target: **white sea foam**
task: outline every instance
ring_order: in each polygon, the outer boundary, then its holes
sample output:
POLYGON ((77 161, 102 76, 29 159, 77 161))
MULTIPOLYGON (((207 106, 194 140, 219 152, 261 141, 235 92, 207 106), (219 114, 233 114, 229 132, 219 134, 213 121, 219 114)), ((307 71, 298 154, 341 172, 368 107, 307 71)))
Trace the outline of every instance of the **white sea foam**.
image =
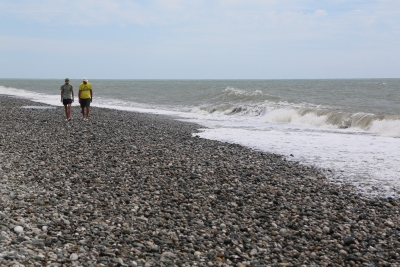
MULTIPOLYGON (((92 106, 103 107, 113 109, 132 111, 154 113, 162 114, 163 113, 170 115, 175 115, 175 112, 161 111, 161 112, 156 109, 146 108, 148 106, 138 103, 136 103, 118 99, 112 99, 108 98, 96 97, 94 102, 91 104, 92 106)), ((54 106, 64 106, 60 100, 60 95, 52 95, 34 92, 21 89, 11 88, 0 86, 0 94, 13 96, 25 98, 35 102, 43 103, 54 106)), ((78 98, 75 94, 75 101, 71 106, 79 106, 78 98)))
POLYGON ((400 120, 375 120, 377 121, 373 121, 371 126, 369 127, 369 131, 383 136, 394 137, 400 137, 400 120))
POLYGON ((203 138, 241 144, 255 149, 284 155, 291 159, 309 165, 331 170, 333 174, 332 179, 341 182, 349 182, 359 187, 361 191, 367 194, 387 196, 400 196, 400 166, 398 162, 400 155, 400 139, 373 135, 362 132, 346 130, 322 130, 315 128, 294 127, 287 124, 272 124, 263 128, 256 126, 252 127, 247 123, 240 127, 237 123, 234 127, 232 123, 226 123, 207 121, 201 122, 209 127, 196 134, 203 138))
POLYGON ((201 133, 196 134, 203 138, 241 144, 259 150, 280 154, 304 164, 316 166, 323 169, 331 170, 331 180, 338 182, 349 182, 358 187, 364 194, 382 196, 400 196, 400 166, 398 162, 400 155, 400 138, 391 138, 400 136, 400 120, 380 120, 371 114, 362 113, 350 114, 334 114, 322 115, 312 112, 302 114, 299 110, 290 108, 271 108, 259 116, 223 116, 224 113, 209 113, 199 110, 190 121, 205 125, 208 129, 203 129, 201 133), (332 116, 348 118, 348 128, 344 129, 330 123, 328 119, 335 120, 332 116), (367 129, 361 125, 370 125, 367 129))
POLYGON ((18 97, 26 98, 32 101, 37 102, 43 103, 56 106, 63 105, 60 101, 60 95, 53 95, 43 94, 26 90, 13 88, 9 88, 2 86, 0 86, 0 94, 11 95, 18 97))
POLYGON ((327 122, 327 116, 318 116, 315 114, 310 113, 303 115, 299 114, 298 110, 292 109, 285 109, 279 108, 281 109, 274 109, 262 115, 261 120, 267 122, 271 122, 284 123, 296 125, 324 126, 331 127, 327 122))

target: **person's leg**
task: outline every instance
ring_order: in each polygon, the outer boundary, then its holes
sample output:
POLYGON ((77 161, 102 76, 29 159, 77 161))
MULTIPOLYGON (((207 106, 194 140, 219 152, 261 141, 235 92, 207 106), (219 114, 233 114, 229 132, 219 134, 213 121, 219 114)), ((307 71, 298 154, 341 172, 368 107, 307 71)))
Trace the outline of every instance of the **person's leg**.
POLYGON ((82 101, 84 100, 80 99, 79 98, 79 102, 81 107, 81 113, 83 116, 83 118, 85 118, 84 113, 84 103, 82 101))
POLYGON ((88 119, 90 108, 90 106, 86 106, 86 119, 88 119))
POLYGON ((71 114, 70 116, 71 110, 71 104, 68 104, 67 107, 67 119, 70 120, 71 118, 71 114))
POLYGON ((64 105, 65 112, 66 118, 67 120, 68 118, 68 109, 67 105, 64 105))
POLYGON ((83 101, 85 100, 81 100, 81 112, 84 119, 85 117, 85 112, 84 114, 85 106, 83 101))

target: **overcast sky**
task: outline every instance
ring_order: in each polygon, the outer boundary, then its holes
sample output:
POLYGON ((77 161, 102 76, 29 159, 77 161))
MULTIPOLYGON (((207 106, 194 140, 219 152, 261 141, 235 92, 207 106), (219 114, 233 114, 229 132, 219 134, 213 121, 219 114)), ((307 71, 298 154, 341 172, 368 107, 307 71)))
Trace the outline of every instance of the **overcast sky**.
POLYGON ((86 76, 90 79, 96 78, 113 79, 250 79, 333 78, 400 78, 400 0, 331 0, 202 0, 150 0, 146 1, 132 0, 43 0, 39 1, 23 0, 0 0, 0 78, 79 78, 86 76))

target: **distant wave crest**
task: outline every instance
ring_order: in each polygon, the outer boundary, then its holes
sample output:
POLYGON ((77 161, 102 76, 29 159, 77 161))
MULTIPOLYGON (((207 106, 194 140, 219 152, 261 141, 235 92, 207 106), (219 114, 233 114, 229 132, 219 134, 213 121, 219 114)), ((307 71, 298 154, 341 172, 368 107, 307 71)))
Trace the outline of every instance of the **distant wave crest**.
POLYGON ((231 87, 227 87, 224 91, 224 93, 229 95, 244 96, 258 96, 265 95, 260 90, 250 91, 243 90, 239 89, 236 89, 231 87))
POLYGON ((231 87, 227 87, 218 94, 212 99, 209 100, 209 103, 218 104, 229 103, 233 104, 242 103, 261 103, 264 101, 280 101, 280 96, 270 95, 266 94, 259 90, 250 91, 231 87))

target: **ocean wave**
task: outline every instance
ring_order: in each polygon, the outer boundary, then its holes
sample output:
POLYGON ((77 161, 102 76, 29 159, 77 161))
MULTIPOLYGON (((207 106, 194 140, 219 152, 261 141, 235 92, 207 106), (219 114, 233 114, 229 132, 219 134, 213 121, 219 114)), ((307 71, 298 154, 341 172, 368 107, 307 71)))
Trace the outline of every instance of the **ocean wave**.
POLYGON ((286 102, 278 103, 273 103, 269 102, 264 104, 254 105, 243 105, 224 104, 212 106, 202 107, 198 109, 194 109, 193 112, 198 112, 203 114, 211 114, 214 116, 227 116, 255 118, 262 122, 282 123, 286 124, 311 126, 341 129, 352 129, 361 130, 384 136, 396 137, 400 137, 400 115, 379 115, 359 112, 355 113, 345 112, 338 110, 323 108, 316 108, 317 106, 308 104, 300 105, 292 105, 286 102))
POLYGON ((281 101, 281 96, 266 94, 259 90, 248 91, 248 90, 239 89, 232 87, 228 87, 223 90, 214 96, 214 98, 208 100, 208 103, 213 104, 219 104, 228 103, 232 104, 245 103, 261 103, 264 101, 281 101))
POLYGON ((239 96, 260 96, 264 95, 262 91, 258 90, 253 91, 249 91, 238 89, 236 89, 232 87, 228 87, 223 91, 224 93, 225 94, 239 96))

